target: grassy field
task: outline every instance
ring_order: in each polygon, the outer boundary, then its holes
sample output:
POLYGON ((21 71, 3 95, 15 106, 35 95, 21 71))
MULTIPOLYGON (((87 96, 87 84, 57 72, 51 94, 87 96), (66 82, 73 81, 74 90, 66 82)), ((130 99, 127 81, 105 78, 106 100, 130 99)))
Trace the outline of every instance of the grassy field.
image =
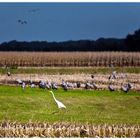
POLYGON ((97 74, 95 73, 108 74, 113 72, 111 71, 114 71, 126 73, 140 73, 140 67, 10 67, 6 69, 1 67, 0 70, 0 74, 4 74, 8 71, 10 71, 12 75, 13 74, 55 74, 53 75, 58 74, 97 74))
POLYGON ((131 91, 128 94, 121 92, 97 91, 89 90, 72 90, 65 92, 60 89, 54 92, 57 99, 61 101, 66 105, 67 109, 59 110, 56 105, 50 93, 46 90, 41 89, 37 88, 33 89, 27 88, 23 91, 20 87, 0 86, 0 121, 6 121, 8 120, 14 122, 14 121, 21 122, 47 122, 51 123, 58 122, 72 122, 100 124, 140 124, 140 93, 131 91))

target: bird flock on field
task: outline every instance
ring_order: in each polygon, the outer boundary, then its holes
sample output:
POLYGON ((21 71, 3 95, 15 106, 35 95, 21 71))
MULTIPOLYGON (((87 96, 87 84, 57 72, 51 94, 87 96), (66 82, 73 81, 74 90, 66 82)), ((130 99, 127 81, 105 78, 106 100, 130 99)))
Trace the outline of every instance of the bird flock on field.
MULTIPOLYGON (((40 81, 36 83, 31 80, 30 80, 27 82, 23 81, 20 79, 16 79, 16 81, 17 85, 21 86, 21 87, 24 91, 27 85, 28 86, 32 88, 38 87, 42 89, 46 89, 50 90, 50 94, 51 93, 54 100, 56 104, 59 109, 62 108, 66 108, 66 106, 61 102, 56 99, 52 90, 56 90, 60 87, 63 88, 64 91, 68 91, 69 89, 80 88, 81 88, 81 82, 78 81, 74 83, 72 83, 65 81, 62 79, 62 81, 60 85, 56 84, 58 83, 52 82, 46 82, 42 80, 40 80, 40 81)), ((112 81, 113 80, 117 80, 117 72, 115 71, 114 70, 108 78, 109 81, 108 90, 112 92, 115 91, 115 90, 112 84, 111 85, 112 81)), ((99 89, 99 88, 96 84, 96 83, 92 81, 93 82, 88 82, 88 81, 83 85, 85 85, 84 88, 87 89, 99 89)), ((132 87, 131 83, 129 81, 128 83, 122 84, 120 89, 124 92, 127 93, 132 87)), ((11 74, 9 70, 7 73, 8 78, 10 75, 11 77, 11 74)), ((91 75, 91 79, 93 80, 95 76, 93 75, 91 75)), ((126 77, 124 76, 126 75, 122 75, 122 78, 126 77)))
MULTIPOLYGON (((112 83, 111 85, 111 81, 112 79, 117 80, 117 72, 115 71, 113 71, 111 75, 110 75, 108 79, 109 79, 110 83, 109 81, 108 89, 111 91, 115 91, 115 88, 114 90, 112 83)), ((127 93, 132 87, 131 83, 129 82, 121 85, 121 90, 127 93)), ((122 75, 123 79, 125 76, 126 75, 122 75)))
MULTIPOLYGON (((21 86, 23 90, 24 90, 26 86, 28 86, 32 88, 38 87, 44 89, 53 90, 57 90, 60 86, 63 90, 64 88, 64 91, 68 91, 70 89, 78 88, 82 88, 81 85, 82 83, 79 81, 73 83, 71 82, 66 81, 62 79, 62 82, 60 84, 56 84, 58 83, 51 81, 53 82, 47 81, 49 82, 46 82, 42 80, 38 81, 40 82, 35 82, 34 80, 34 83, 31 79, 27 82, 26 80, 26 82, 18 78, 17 80, 16 78, 16 83, 21 86)), ((115 79, 117 82, 117 73, 118 72, 114 71, 109 75, 108 79, 109 83, 108 86, 108 90, 112 92, 112 91, 116 91, 115 90, 112 83, 115 79)), ((84 89, 95 89, 93 90, 99 89, 99 85, 98 87, 95 82, 93 80, 95 76, 93 75, 91 75, 91 77, 92 81, 86 81, 84 84, 84 89)), ((132 87, 132 84, 129 82, 122 84, 121 85, 120 89, 125 92, 127 93, 132 87)), ((11 76, 11 74, 8 70, 7 75, 7 76, 11 76)), ((122 74, 122 78, 126 77, 125 73, 123 76, 122 74)))

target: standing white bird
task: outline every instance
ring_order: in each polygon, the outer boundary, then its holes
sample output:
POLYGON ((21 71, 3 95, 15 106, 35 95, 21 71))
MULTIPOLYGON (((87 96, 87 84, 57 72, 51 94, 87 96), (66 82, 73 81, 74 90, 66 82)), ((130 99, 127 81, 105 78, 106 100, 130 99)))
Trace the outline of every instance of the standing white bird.
POLYGON ((51 91, 49 92, 52 94, 53 98, 56 103, 59 109, 60 108, 66 108, 66 106, 61 102, 56 99, 53 92, 51 91))

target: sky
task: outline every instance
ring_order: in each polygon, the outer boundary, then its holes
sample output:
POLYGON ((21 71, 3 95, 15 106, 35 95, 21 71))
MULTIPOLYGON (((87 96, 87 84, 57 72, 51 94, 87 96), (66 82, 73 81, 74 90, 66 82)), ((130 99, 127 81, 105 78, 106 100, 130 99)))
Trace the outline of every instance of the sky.
POLYGON ((75 40, 86 39, 95 40, 102 37, 107 38, 125 38, 128 33, 132 33, 136 30, 140 28, 140 3, 81 3, 46 3, 48 2, 40 3, 20 3, 16 2, 12 3, 2 3, 1 1, 0 6, 0 43, 7 42, 12 40, 23 41, 55 41, 59 42, 60 41, 75 40))

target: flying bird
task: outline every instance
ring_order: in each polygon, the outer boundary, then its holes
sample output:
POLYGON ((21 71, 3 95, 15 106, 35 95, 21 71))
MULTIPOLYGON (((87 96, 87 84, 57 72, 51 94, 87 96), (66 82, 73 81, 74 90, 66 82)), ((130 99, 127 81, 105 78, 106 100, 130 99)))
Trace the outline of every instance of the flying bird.
POLYGON ((23 24, 27 24, 27 21, 23 20, 20 20, 19 18, 18 23, 23 24))
POLYGON ((40 11, 40 9, 38 8, 36 9, 27 10, 29 11, 27 12, 34 13, 38 11, 40 11))
POLYGON ((66 106, 61 102, 56 99, 53 92, 51 91, 49 92, 52 94, 53 98, 57 105, 59 109, 62 108, 66 108, 66 106))

